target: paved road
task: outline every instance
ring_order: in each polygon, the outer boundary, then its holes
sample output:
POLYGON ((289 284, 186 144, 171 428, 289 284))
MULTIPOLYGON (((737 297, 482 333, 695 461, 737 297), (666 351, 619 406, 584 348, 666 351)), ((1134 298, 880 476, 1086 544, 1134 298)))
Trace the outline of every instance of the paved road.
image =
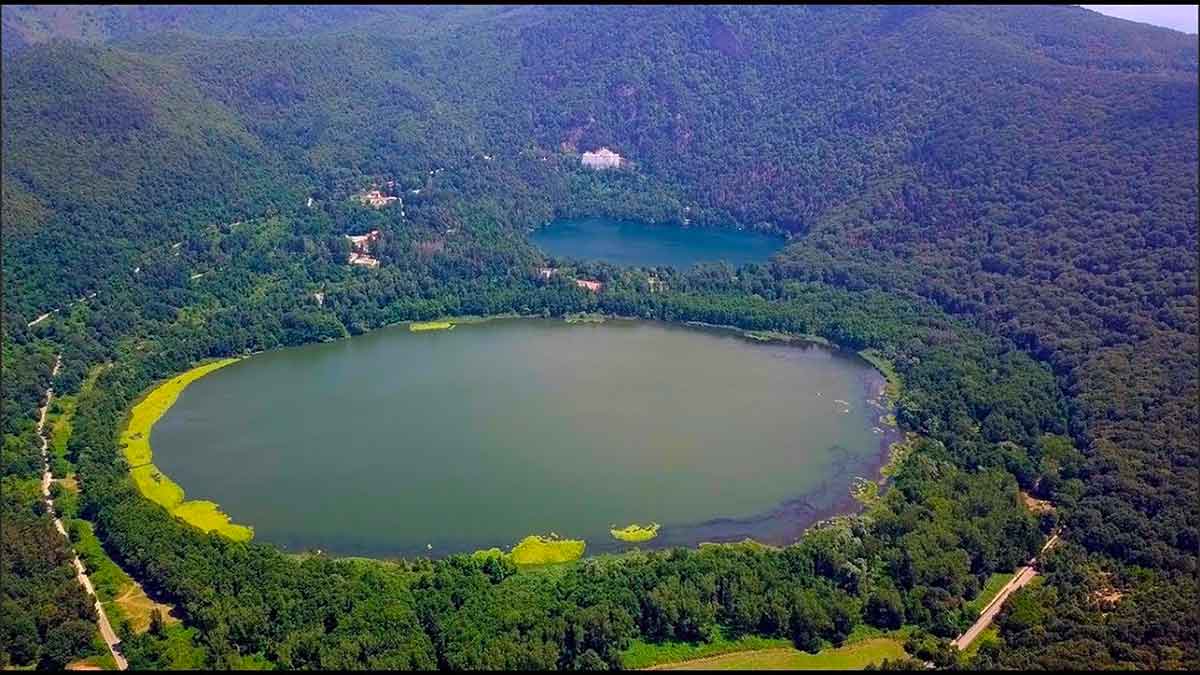
MULTIPOLYGON (((1019 568, 1014 576, 988 604, 981 612, 979 618, 970 628, 951 643, 955 647, 961 650, 965 649, 987 628, 991 625, 1005 601, 1012 593, 1028 584, 1036 575, 1036 567, 1037 557, 1035 556, 1027 565, 1019 568)), ((1059 541, 1056 533, 1048 540, 1039 553, 1039 556, 1059 541)))
MULTIPOLYGON (((112 627, 88 577, 84 566, 77 553, 72 550, 77 579, 88 594, 94 598, 100 632, 110 651, 119 670, 126 670, 129 665, 119 650, 119 640, 112 627)), ((48 441, 44 433, 44 425, 49 406, 53 397, 52 387, 47 390, 46 403, 41 409, 37 429, 42 451, 44 469, 42 481, 42 490, 49 512, 53 518, 55 527, 65 539, 67 534, 61 519, 55 512, 53 501, 50 495, 50 487, 54 479, 50 468, 48 450, 48 441)), ((56 375, 61 367, 61 355, 56 360, 52 375, 56 375)))

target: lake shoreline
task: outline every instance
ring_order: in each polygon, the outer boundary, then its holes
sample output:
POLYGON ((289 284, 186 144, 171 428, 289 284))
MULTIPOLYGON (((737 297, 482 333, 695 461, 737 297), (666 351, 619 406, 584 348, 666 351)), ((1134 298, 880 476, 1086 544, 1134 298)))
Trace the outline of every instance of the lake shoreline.
MULTIPOLYGON (((837 476, 821 485, 818 490, 783 502, 761 513, 739 518, 715 518, 689 525, 662 528, 660 536, 633 546, 617 541, 588 541, 589 557, 596 554, 618 554, 638 548, 694 547, 702 542, 726 543, 750 539, 769 545, 786 545, 799 539, 808 528, 830 518, 855 515, 863 508, 853 489, 863 473, 882 485, 888 480, 883 471, 891 459, 893 443, 904 438, 897 428, 885 426, 878 442, 877 452, 871 454, 868 462, 858 464, 850 471, 839 471, 837 476), (779 530, 782 523, 785 534, 764 535, 763 527, 779 530), (814 505, 813 500, 830 501, 827 505, 814 505)), ((817 336, 751 331, 734 326, 647 319, 637 317, 594 313, 602 321, 643 322, 667 327, 732 332, 748 341, 798 345, 805 349, 815 347, 827 349, 844 356, 852 352, 817 336)), ((433 319, 464 326, 508 319, 547 319, 542 315, 523 315, 510 313, 488 316, 466 315, 433 319)), ((861 359, 870 365, 874 383, 864 383, 866 389, 858 399, 868 405, 872 402, 872 387, 883 389, 888 381, 887 375, 868 359, 861 359)), ((367 556, 379 560, 411 558, 413 554, 382 554, 367 556)), ((366 332, 373 333, 383 328, 393 328, 420 322, 404 320, 366 332)), ((177 379, 178 375, 158 383, 139 396, 139 401, 158 387, 177 379)), ((290 347, 255 352, 276 352, 290 347)), ((549 317, 553 319, 569 321, 569 317, 549 317)), ((271 543, 286 551, 288 546, 271 543)), ((360 557, 348 551, 349 557, 360 557)))

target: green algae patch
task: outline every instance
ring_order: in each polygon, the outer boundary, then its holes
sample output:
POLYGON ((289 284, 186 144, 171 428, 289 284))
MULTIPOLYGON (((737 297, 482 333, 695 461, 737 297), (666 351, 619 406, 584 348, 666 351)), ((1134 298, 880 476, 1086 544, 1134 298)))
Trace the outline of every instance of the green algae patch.
POLYGON ((546 536, 531 535, 524 538, 508 553, 497 547, 478 550, 471 553, 471 558, 478 561, 486 561, 490 559, 504 559, 521 566, 540 566, 571 562, 582 558, 586 545, 584 540, 560 539, 555 533, 546 536))
POLYGON ((455 324, 449 321, 433 321, 429 322, 413 322, 408 325, 411 332, 417 332, 439 330, 445 330, 452 329, 455 324))
POLYGON ((151 428, 176 401, 184 389, 192 382, 237 360, 232 358, 211 362, 194 368, 163 383, 150 392, 132 408, 129 420, 120 438, 126 459, 132 468, 151 463, 152 455, 149 440, 151 428))
POLYGON ((477 550, 471 554, 471 558, 477 560, 484 561, 495 558, 502 559, 509 557, 501 549, 497 547, 487 549, 477 550))
POLYGON ((200 378, 238 360, 234 357, 203 364, 164 382, 151 391, 132 408, 128 421, 120 436, 120 444, 130 468, 131 478, 143 496, 160 505, 189 524, 205 531, 213 531, 236 541, 246 541, 253 537, 253 529, 247 526, 233 524, 229 516, 221 512, 215 503, 207 501, 186 501, 183 489, 158 469, 152 462, 152 450, 149 440, 152 427, 169 409, 188 385, 200 378))
POLYGON ((130 470, 131 477, 141 493, 152 501, 163 506, 172 512, 184 502, 184 491, 180 486, 160 471, 154 464, 150 463, 135 467, 130 470))
POLYGON ((583 555, 586 545, 584 540, 559 539, 555 534, 547 536, 531 535, 524 538, 514 547, 509 555, 512 562, 519 565, 542 565, 569 562, 580 559, 583 555))
POLYGON ((621 541, 636 543, 652 540, 657 536, 660 526, 656 523, 652 523, 648 525, 644 526, 635 523, 620 529, 610 529, 610 532, 613 537, 621 541))
POLYGON ((216 503, 204 500, 192 500, 183 502, 171 511, 177 516, 196 527, 206 531, 214 531, 235 541, 248 541, 254 536, 252 527, 232 523, 231 518, 220 510, 216 503))

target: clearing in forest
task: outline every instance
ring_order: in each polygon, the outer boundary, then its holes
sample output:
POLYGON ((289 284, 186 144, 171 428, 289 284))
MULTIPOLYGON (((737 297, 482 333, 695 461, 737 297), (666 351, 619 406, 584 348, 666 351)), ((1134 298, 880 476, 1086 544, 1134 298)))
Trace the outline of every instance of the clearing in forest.
POLYGON ((695 660, 657 666, 650 670, 860 670, 871 664, 878 664, 885 659, 897 660, 906 656, 903 646, 897 641, 889 638, 875 638, 836 648, 831 648, 812 654, 788 647, 737 652, 695 660))

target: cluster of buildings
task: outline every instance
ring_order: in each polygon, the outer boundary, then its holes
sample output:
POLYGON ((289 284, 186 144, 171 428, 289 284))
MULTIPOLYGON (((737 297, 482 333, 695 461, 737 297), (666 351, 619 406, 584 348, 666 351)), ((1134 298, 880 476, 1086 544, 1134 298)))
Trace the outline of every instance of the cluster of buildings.
POLYGON ((364 204, 377 208, 388 205, 393 202, 399 201, 400 197, 384 195, 377 189, 362 193, 358 196, 359 200, 364 204))
MULTIPOLYGON (((603 288, 603 283, 597 280, 579 279, 573 280, 577 286, 588 290, 592 292, 599 293, 603 288)), ((558 268, 541 267, 538 272, 541 279, 548 280, 560 272, 558 268)))
POLYGON ((348 259, 349 264, 365 266, 371 268, 377 268, 380 264, 378 259, 372 256, 374 246, 379 240, 381 236, 380 230, 376 229, 362 235, 345 235, 350 242, 351 250, 348 259))

